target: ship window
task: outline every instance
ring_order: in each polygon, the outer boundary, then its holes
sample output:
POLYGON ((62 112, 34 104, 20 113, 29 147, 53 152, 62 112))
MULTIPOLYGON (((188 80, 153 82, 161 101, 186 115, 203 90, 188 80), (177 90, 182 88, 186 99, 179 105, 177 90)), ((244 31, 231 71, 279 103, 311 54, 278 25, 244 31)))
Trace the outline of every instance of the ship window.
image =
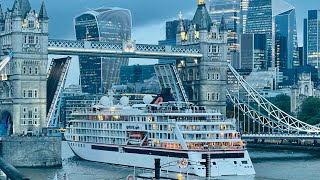
POLYGON ((246 161, 241 161, 242 164, 248 164, 248 162, 246 161))

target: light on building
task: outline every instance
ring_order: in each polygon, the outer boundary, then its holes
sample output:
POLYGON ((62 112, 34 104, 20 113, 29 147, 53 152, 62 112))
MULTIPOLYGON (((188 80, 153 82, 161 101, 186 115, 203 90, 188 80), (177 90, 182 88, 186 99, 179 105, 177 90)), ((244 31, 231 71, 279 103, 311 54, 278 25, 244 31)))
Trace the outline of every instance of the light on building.
POLYGON ((5 74, 0 75, 2 76, 2 81, 7 81, 8 79, 7 75, 5 74))

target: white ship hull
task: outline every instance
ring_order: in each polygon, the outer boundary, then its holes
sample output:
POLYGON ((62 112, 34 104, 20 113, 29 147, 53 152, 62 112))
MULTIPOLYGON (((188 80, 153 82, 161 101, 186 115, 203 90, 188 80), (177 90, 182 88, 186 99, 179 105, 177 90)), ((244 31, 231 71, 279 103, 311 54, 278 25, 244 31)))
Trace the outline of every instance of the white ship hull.
MULTIPOLYGON (((140 167, 143 168, 154 169, 154 158, 161 158, 161 164, 166 164, 172 162, 170 167, 164 167, 160 170, 165 171, 187 173, 204 177, 206 173, 206 169, 204 165, 206 159, 203 158, 203 152, 185 152, 161 149, 136 147, 128 146, 124 146, 120 148, 118 146, 114 146, 99 144, 85 143, 68 141, 68 143, 73 152, 82 159, 90 161, 101 162, 120 165, 140 167), (177 163, 186 154, 190 163, 184 170, 178 167, 177 163), (163 156, 167 153, 176 153, 180 157, 175 157, 163 156), (161 155, 146 154, 151 151, 160 153, 161 155), (129 153, 124 151, 123 149, 132 150, 129 153), (141 153, 134 153, 135 150, 139 151, 141 153)), ((232 158, 233 157, 223 158, 211 158, 211 176, 222 176, 245 175, 251 175, 256 174, 247 150, 223 151, 218 151, 209 153, 213 154, 214 153, 234 155, 241 154, 242 157, 232 158)))

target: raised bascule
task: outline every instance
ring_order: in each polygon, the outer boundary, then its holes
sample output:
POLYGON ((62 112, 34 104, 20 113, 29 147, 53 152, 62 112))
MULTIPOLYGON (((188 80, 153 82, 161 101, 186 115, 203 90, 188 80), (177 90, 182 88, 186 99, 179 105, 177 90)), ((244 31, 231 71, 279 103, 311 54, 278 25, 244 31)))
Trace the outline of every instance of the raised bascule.
MULTIPOLYGON (((0 20, 1 59, 6 59, 0 63, 3 80, 0 83, 0 116, 2 123, 6 130, 5 134, 38 134, 42 133, 43 128, 47 128, 48 124, 58 124, 52 123, 54 108, 50 106, 48 113, 47 98, 47 76, 48 54, 59 55, 79 55, 113 57, 167 59, 177 59, 176 67, 159 68, 158 73, 164 81, 169 79, 166 74, 169 68, 171 79, 166 86, 175 87, 174 92, 179 101, 187 100, 201 106, 226 114, 226 106, 227 98, 249 119, 246 125, 238 123, 238 129, 247 133, 268 133, 279 132, 288 134, 304 132, 311 133, 320 133, 320 128, 306 124, 283 112, 266 100, 256 91, 247 84, 226 61, 227 45, 227 33, 223 17, 219 26, 212 23, 203 0, 199 0, 197 10, 192 21, 192 26, 184 27, 182 20, 182 14, 180 14, 180 25, 177 32, 177 45, 171 46, 140 44, 133 41, 126 41, 122 43, 90 42, 86 41, 48 40, 48 17, 44 2, 38 13, 32 9, 28 0, 15 0, 13 8, 8 10, 3 14, 1 9, 0 20), (232 72, 232 76, 236 79, 239 93, 226 84, 228 79, 227 73, 228 70, 232 72), (258 108, 263 109, 263 113, 251 106, 252 102, 259 104, 258 108), (252 123, 249 131, 244 131, 244 127, 248 126, 248 122, 252 123), (7 59, 9 52, 13 52, 13 57, 7 59), (248 95, 238 96, 244 91, 248 95), (244 97, 252 99, 246 101, 244 97), (10 126, 12 130, 7 131, 10 126)), ((58 103, 59 96, 55 94, 53 102, 58 103)))

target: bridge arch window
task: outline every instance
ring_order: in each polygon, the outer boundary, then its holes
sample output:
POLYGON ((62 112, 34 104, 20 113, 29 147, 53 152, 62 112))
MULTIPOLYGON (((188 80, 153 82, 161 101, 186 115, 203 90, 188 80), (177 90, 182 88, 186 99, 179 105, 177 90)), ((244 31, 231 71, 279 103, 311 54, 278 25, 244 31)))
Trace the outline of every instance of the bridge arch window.
POLYGON ((28 28, 34 28, 35 26, 35 22, 33 20, 29 20, 28 23, 28 28))
POLYGON ((216 101, 219 101, 220 99, 220 94, 218 92, 216 95, 216 101))
POLYGON ((193 80, 193 78, 194 74, 193 69, 189 69, 188 74, 188 80, 193 80))
POLYGON ((213 37, 212 35, 213 39, 215 39, 217 38, 217 33, 213 33, 213 37))
POLYGON ((39 44, 39 37, 37 35, 35 38, 35 44, 39 44))
POLYGON ((199 80, 200 78, 200 72, 198 71, 196 71, 196 80, 199 80))
POLYGON ((34 90, 34 97, 37 98, 38 96, 38 90, 34 90))
POLYGON ((28 41, 29 44, 35 44, 35 36, 29 36, 28 41))
POLYGON ((27 69, 24 65, 23 70, 23 74, 27 74, 27 69))
POLYGON ((38 67, 35 67, 34 71, 35 75, 38 75, 38 67))
POLYGON ((32 98, 33 97, 33 93, 32 90, 28 90, 28 98, 32 98))

